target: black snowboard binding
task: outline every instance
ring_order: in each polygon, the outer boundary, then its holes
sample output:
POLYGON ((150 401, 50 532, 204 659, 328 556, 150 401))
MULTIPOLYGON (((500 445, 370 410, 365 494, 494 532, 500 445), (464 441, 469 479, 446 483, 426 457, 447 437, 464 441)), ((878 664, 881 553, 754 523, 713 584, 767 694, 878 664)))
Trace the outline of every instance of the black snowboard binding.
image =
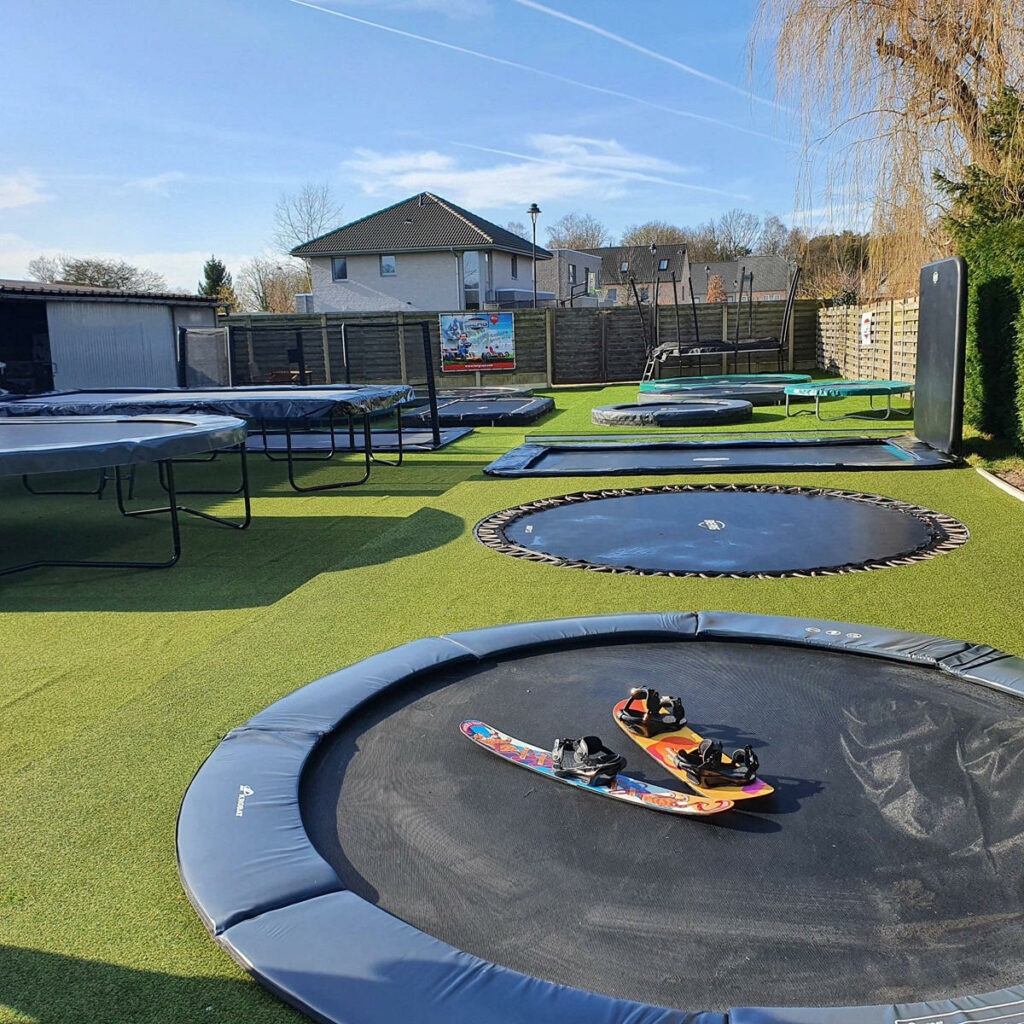
POLYGON ((732 786, 748 784, 754 780, 760 761, 750 745, 732 752, 730 764, 724 763, 722 742, 704 739, 696 749, 690 752, 678 750, 675 755, 675 766, 692 776, 694 783, 703 788, 728 785, 732 786))
POLYGON ((677 730, 686 725, 685 709, 680 698, 667 696, 662 697, 657 690, 649 687, 633 687, 630 692, 630 697, 619 713, 619 720, 630 732, 647 738, 651 738, 663 732, 677 730))
POLYGON ((603 745, 599 737, 593 736, 585 736, 580 739, 565 738, 555 740, 552 752, 552 759, 555 774, 560 777, 578 779, 586 782, 590 785, 611 785, 620 771, 626 767, 626 759, 603 745))

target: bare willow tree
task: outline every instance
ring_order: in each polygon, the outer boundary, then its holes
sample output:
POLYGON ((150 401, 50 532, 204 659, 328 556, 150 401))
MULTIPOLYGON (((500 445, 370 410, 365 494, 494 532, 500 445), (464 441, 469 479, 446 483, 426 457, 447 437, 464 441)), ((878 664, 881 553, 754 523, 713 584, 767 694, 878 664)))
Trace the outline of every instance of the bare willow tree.
MULTIPOLYGON (((984 112, 1010 88, 1018 88, 1024 75, 1024 24, 1019 0, 762 0, 751 43, 751 60, 756 63, 764 47, 774 48, 778 98, 785 103, 795 101, 801 113, 805 150, 803 190, 808 206, 817 206, 823 184, 810 176, 822 166, 833 213, 871 221, 873 277, 887 276, 892 291, 913 289, 920 263, 946 250, 940 195, 935 186, 936 171, 956 180, 969 165, 998 176, 1015 172, 984 126, 984 112)), ((1017 153, 1024 144, 1024 120, 1014 126, 1017 153)))

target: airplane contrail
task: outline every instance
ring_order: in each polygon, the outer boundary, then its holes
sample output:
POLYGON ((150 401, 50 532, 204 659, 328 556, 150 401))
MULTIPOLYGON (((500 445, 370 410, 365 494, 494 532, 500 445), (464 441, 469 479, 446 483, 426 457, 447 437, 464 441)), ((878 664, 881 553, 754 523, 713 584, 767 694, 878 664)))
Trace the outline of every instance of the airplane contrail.
POLYGON ((293 4, 334 16, 348 21, 501 65, 547 78, 594 92, 637 103, 673 115, 719 126, 737 132, 777 142, 785 141, 772 135, 710 116, 682 110, 612 89, 580 81, 552 72, 433 38, 417 34, 334 10, 305 0, 288 0, 293 4))
POLYGON ((539 157, 521 153, 464 142, 452 142, 453 145, 482 152, 511 157, 537 163, 564 167, 571 170, 578 170, 585 173, 601 174, 617 178, 642 181, 710 194, 726 196, 742 200, 750 198, 735 193, 707 186, 695 185, 641 172, 608 168, 595 167, 591 165, 574 164, 560 159, 539 157))
POLYGON ((717 85, 744 96, 755 102, 775 107, 779 105, 773 101, 756 95, 743 88, 636 43, 591 23, 546 6, 533 0, 515 0, 516 3, 569 23, 615 42, 625 47, 672 66, 688 74, 717 85))

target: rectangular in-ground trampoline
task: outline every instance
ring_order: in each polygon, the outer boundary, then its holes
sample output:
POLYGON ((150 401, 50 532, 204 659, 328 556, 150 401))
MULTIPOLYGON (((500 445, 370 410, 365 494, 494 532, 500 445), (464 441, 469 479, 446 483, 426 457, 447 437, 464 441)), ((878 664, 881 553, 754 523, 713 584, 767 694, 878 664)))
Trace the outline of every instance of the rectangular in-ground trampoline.
POLYGON ((845 438, 817 438, 745 439, 728 441, 662 441, 631 443, 555 444, 524 444, 506 453, 486 468, 488 474, 498 476, 567 476, 686 473, 732 471, 930 469, 957 465, 959 460, 912 437, 887 438, 853 437, 845 438))
POLYGON ((963 392, 967 288, 966 267, 961 257, 953 257, 923 266, 920 277, 919 331, 916 376, 915 436, 889 437, 825 437, 760 439, 640 441, 636 443, 601 442, 577 444, 553 443, 528 443, 511 450, 486 467, 485 472, 495 476, 548 476, 627 475, 746 471, 792 471, 932 469, 959 465, 962 440, 963 392))

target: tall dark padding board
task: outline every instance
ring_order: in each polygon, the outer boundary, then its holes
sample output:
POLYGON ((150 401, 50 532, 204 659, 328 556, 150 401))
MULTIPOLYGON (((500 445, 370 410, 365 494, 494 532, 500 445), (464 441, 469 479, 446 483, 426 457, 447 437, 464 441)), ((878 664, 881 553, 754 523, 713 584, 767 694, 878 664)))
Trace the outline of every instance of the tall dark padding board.
POLYGON ((915 408, 915 432, 918 438, 938 450, 955 455, 961 454, 962 437, 967 298, 967 269, 963 258, 956 256, 925 265, 921 270, 915 408))

